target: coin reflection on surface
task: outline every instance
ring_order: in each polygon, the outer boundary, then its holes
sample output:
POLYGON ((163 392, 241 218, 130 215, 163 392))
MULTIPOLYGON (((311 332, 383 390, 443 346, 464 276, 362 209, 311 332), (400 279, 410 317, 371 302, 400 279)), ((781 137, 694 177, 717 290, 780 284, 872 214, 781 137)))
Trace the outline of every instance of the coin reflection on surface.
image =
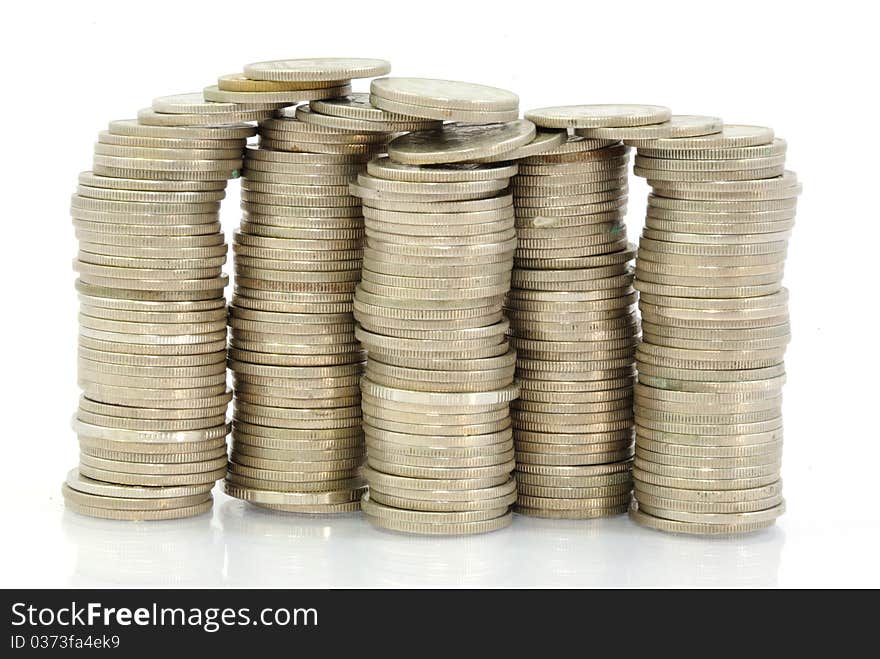
POLYGON ((109 587, 120 586, 143 587, 204 587, 218 585, 223 579, 224 547, 218 528, 210 513, 191 518, 154 522, 123 522, 88 517, 64 510, 61 522, 62 530, 66 539, 75 546, 74 572, 70 577, 70 585, 77 587, 109 587))

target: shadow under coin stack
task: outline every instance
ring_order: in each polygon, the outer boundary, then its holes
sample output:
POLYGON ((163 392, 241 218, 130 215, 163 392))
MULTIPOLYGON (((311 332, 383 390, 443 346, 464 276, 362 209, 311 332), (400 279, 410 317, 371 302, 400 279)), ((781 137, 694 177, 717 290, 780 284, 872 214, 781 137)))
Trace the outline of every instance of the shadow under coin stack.
POLYGON ((114 121, 99 135, 92 172, 81 173, 71 209, 79 243, 77 288, 80 294, 79 379, 83 392, 74 426, 80 440, 80 469, 71 471, 63 488, 66 505, 77 512, 98 517, 133 520, 171 519, 199 514, 211 508, 213 483, 226 474, 226 409, 232 393, 226 387, 226 310, 223 290, 228 280, 221 270, 227 251, 217 213, 228 178, 237 176, 247 138, 255 133, 255 128, 236 122, 268 117, 271 108, 204 103, 198 93, 156 99, 153 108, 139 112, 139 120, 114 121))
POLYGON ((361 498, 364 514, 378 527, 403 532, 439 535, 457 535, 493 531, 509 524, 515 495, 509 404, 519 391, 514 383, 515 355, 506 342, 502 302, 509 285, 515 239, 512 200, 507 188, 516 166, 475 164, 475 160, 515 149, 533 139, 535 126, 518 118, 518 98, 510 92, 469 83, 409 78, 386 78, 372 81, 370 104, 386 111, 425 119, 463 122, 400 136, 389 145, 389 157, 373 160, 351 189, 362 198, 366 228, 362 281, 355 296, 356 331, 369 356, 361 389, 368 464, 364 471, 371 490, 361 498))
POLYGON ((697 534, 737 534, 768 527, 784 510, 780 477, 782 442, 781 389, 785 377, 783 359, 790 332, 786 291, 781 284, 785 257, 800 188, 793 173, 784 171, 786 144, 765 127, 729 125, 719 133, 697 138, 639 140, 635 173, 647 178, 653 190, 649 199, 646 225, 638 253, 636 276, 643 322, 643 341, 637 352, 639 377, 635 408, 637 427, 634 519, 647 526, 670 532, 697 534))
MULTIPOLYGON (((350 194, 348 185, 372 155, 384 152, 390 133, 383 126, 353 129, 323 126, 304 120, 311 116, 308 107, 284 109, 259 124, 260 146, 247 148, 242 189, 243 218, 234 243, 235 290, 230 315, 231 339, 228 359, 234 379, 233 443, 225 489, 229 495, 269 509, 302 513, 333 513, 357 510, 364 483, 360 472, 364 453, 359 382, 364 356, 353 330, 352 299, 361 271, 363 224, 359 200, 350 194)), ((325 82, 329 100, 349 92, 348 79, 387 73, 391 66, 383 60, 325 59, 269 62, 245 66, 245 78, 271 82, 275 86, 325 82)), ((313 99, 322 94, 312 89, 313 99)))

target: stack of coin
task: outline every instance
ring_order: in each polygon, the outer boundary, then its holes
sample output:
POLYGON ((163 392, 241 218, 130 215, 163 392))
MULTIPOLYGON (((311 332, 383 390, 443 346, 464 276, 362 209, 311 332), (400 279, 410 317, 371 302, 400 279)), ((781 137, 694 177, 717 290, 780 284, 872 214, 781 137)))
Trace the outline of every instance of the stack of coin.
MULTIPOLYGON (((194 516, 211 508, 213 483, 226 473, 226 409, 231 396, 226 385, 226 311, 223 290, 228 278, 220 271, 228 252, 219 223, 219 207, 228 178, 239 170, 246 141, 256 130, 243 124, 217 126, 197 125, 198 114, 182 114, 184 125, 149 125, 133 120, 114 121, 99 136, 92 171, 81 174, 71 207, 79 243, 77 288, 80 295, 79 380, 83 393, 74 424, 81 446, 80 466, 70 474, 62 490, 68 507, 84 514, 115 519, 151 520, 194 516)), ((235 110, 216 115, 221 122, 242 118, 235 110)), ((157 107, 178 110, 183 107, 158 100, 157 107)))
POLYGON ((793 226, 799 185, 794 174, 784 170, 785 142, 774 138, 772 129, 728 124, 721 131, 695 138, 635 131, 622 136, 637 147, 636 173, 647 178, 651 187, 646 224, 639 248, 636 269, 644 338, 636 353, 639 378, 635 393, 636 444, 634 520, 655 529, 688 534, 737 534, 768 527, 784 511, 780 475, 782 443, 781 390, 784 379, 784 352, 789 339, 787 292, 781 283, 789 235, 793 226))
MULTIPOLYGON (((259 124, 260 146, 247 148, 242 186, 243 219, 234 241, 236 283, 230 315, 231 335, 229 361, 234 377, 235 401, 232 450, 225 489, 228 494, 263 507, 289 512, 330 513, 357 510, 364 485, 360 471, 364 454, 359 382, 364 356, 353 329, 352 300, 361 271, 363 222, 359 200, 350 194, 348 185, 374 153, 383 153, 391 133, 314 125, 299 118, 309 107, 283 109, 259 124)), ((357 60, 292 60, 247 66, 245 74, 283 80, 334 81, 387 72, 387 64, 361 70, 357 60)))
MULTIPOLYGON (((517 120, 495 125, 449 124, 437 129, 409 133, 390 142, 388 158, 375 158, 351 189, 362 198, 366 229, 362 279, 355 296, 356 333, 369 355, 362 385, 362 401, 370 491, 361 504, 370 521, 381 528, 421 534, 464 534, 491 531, 509 525, 515 490, 509 404, 519 390, 514 383, 515 354, 508 346, 501 302, 509 286, 515 238, 512 198, 507 190, 515 164, 477 164, 475 160, 514 150, 532 140, 536 130, 530 122, 517 120)), ((463 95, 451 81, 445 87, 448 105, 459 105, 463 95)), ((418 98, 423 107, 437 100, 418 98)))
MULTIPOLYGON (((627 190, 628 149, 618 141, 576 137, 565 130, 610 115, 591 111, 587 105, 532 110, 525 115, 541 128, 549 147, 522 159, 513 182, 518 241, 511 288, 506 302, 512 345, 518 352, 517 377, 523 390, 512 406, 518 489, 517 512, 531 516, 585 519, 624 513, 630 503, 633 429, 632 398, 635 347, 638 334, 631 266, 634 249, 627 241, 624 219, 627 190)), ((648 107, 645 118, 660 122, 667 117, 665 108, 648 107)))

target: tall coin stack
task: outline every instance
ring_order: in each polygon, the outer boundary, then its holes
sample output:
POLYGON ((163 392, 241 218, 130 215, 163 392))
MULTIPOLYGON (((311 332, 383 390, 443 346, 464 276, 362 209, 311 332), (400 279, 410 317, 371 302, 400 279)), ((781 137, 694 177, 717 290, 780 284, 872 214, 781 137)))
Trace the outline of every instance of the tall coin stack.
POLYGON ((447 535, 487 532, 509 525, 515 490, 509 404, 518 391, 514 383, 515 355, 507 343, 501 303, 509 285, 515 239, 512 199, 507 189, 516 165, 476 164, 476 160, 514 150, 534 138, 533 124, 518 119, 518 97, 504 90, 452 81, 386 77, 372 82, 370 104, 387 112, 437 121, 447 119, 458 122, 401 136, 389 144, 389 157, 373 160, 351 189, 362 198, 366 229, 362 280, 354 296, 358 335, 369 356, 362 384, 362 402, 368 466, 364 470, 371 490, 362 497, 362 508, 370 521, 381 528, 412 533, 447 535))
MULTIPOLYGON (((627 241, 624 219, 627 199, 628 149, 618 141, 587 139, 568 135, 567 128, 587 125, 596 118, 586 105, 533 109, 525 115, 556 141, 547 151, 524 158, 513 184, 518 238, 513 281, 505 306, 511 323, 511 343, 518 353, 517 376, 523 392, 512 407, 518 483, 517 512, 540 517, 587 519, 625 512, 630 501, 632 444, 632 392, 635 344, 639 335, 630 263, 635 253, 627 241)), ((663 107, 652 111, 662 120, 663 107)))
MULTIPOLYGON (((274 117, 259 122, 260 146, 247 148, 242 189, 243 218, 233 246, 236 282, 229 320, 231 331, 229 362, 234 379, 233 443, 225 489, 229 495, 275 510, 304 513, 333 513, 357 510, 364 483, 360 471, 364 454, 359 383, 364 357, 354 333, 352 299, 361 271, 363 224, 359 200, 350 194, 348 185, 372 155, 384 152, 391 131, 385 125, 322 125, 310 105, 279 110, 274 117)), ((244 76, 257 94, 280 93, 287 84, 293 94, 309 93, 311 101, 350 107, 349 79, 387 73, 391 66, 383 60, 349 59, 267 61, 245 67, 244 76)))
POLYGON ((114 519, 143 520, 171 519, 199 514, 211 508, 213 483, 226 474, 226 408, 232 394, 226 387, 226 310, 223 290, 228 280, 221 270, 227 251, 217 214, 228 178, 238 175, 247 138, 256 131, 241 122, 268 117, 275 105, 206 103, 198 93, 158 98, 134 120, 113 121, 98 137, 92 171, 81 174, 71 211, 79 243, 77 289, 80 295, 79 380, 83 393, 74 424, 81 447, 80 467, 71 471, 62 489, 67 507, 83 514, 114 519))
POLYGON ((798 185, 794 174, 783 171, 786 145, 767 128, 731 125, 703 137, 680 138, 633 134, 629 136, 638 149, 634 170, 652 185, 645 227, 638 251, 636 279, 643 322, 643 341, 637 352, 639 379, 635 394, 636 438, 634 519, 646 526, 672 532, 696 534, 736 534, 767 527, 784 511, 779 472, 782 446, 781 389, 784 379, 783 357, 789 338, 787 292, 781 284, 788 240, 794 221, 798 185))

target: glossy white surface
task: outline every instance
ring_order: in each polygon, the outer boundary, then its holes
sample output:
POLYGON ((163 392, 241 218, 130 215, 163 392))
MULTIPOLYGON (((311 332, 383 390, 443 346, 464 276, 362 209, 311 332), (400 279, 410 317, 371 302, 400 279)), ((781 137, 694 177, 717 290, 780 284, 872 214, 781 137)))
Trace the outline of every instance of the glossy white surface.
POLYGON ((213 513, 187 520, 131 524, 88 518, 64 510, 58 495, 35 510, 19 509, 7 513, 8 525, 29 529, 29 535, 5 547, 3 586, 138 587, 442 587, 681 587, 876 586, 880 583, 880 569, 876 564, 876 518, 870 524, 828 519, 810 520, 794 511, 774 528, 745 538, 711 539, 671 536, 640 528, 625 517, 587 522, 544 520, 516 517, 511 528, 491 534, 462 538, 413 537, 376 530, 359 514, 315 518, 264 511, 218 493, 213 513))
MULTIPOLYGON (((877 505, 877 467, 880 463, 876 290, 880 218, 877 210, 876 39, 870 3, 770 3, 745 0, 715 9, 703 2, 602 4, 548 2, 525 8, 449 0, 439 12, 433 3, 331 3, 280 3, 252 5, 214 0, 207 9, 197 3, 164 2, 129 4, 84 1, 63 4, 15 3, 4 9, 4 25, 17 26, 0 43, 6 67, 0 113, 8 146, 2 200, 0 361, 2 365, 2 440, 0 586, 714 586, 879 586, 880 509, 877 505), (783 474, 789 510, 774 530, 735 540, 676 538, 640 528, 623 518, 590 523, 517 519, 510 530, 467 539, 412 538, 375 531, 361 518, 311 519, 267 513, 219 496, 212 516, 178 522, 128 524, 88 519, 64 512, 58 487, 78 456, 69 420, 76 407, 76 299, 70 262, 77 249, 67 210, 78 172, 90 166, 92 144, 109 119, 132 117, 155 96, 197 90, 255 60, 328 55, 379 57, 392 60, 394 75, 462 79, 509 89, 520 95, 522 109, 572 103, 659 103, 678 113, 719 115, 732 123, 770 124, 788 143, 788 162, 804 184, 786 270, 794 337, 788 352, 784 410, 786 431, 783 474), (430 24, 432 41, 450 33, 454 48, 427 47, 421 27, 430 24), (276 31, 257 30, 257 11, 271 10, 273 23, 290 27, 276 31)), ((635 237, 643 224, 646 185, 632 177, 628 226, 635 237)), ((231 184, 222 215, 228 237, 238 224, 237 184, 231 184)))

